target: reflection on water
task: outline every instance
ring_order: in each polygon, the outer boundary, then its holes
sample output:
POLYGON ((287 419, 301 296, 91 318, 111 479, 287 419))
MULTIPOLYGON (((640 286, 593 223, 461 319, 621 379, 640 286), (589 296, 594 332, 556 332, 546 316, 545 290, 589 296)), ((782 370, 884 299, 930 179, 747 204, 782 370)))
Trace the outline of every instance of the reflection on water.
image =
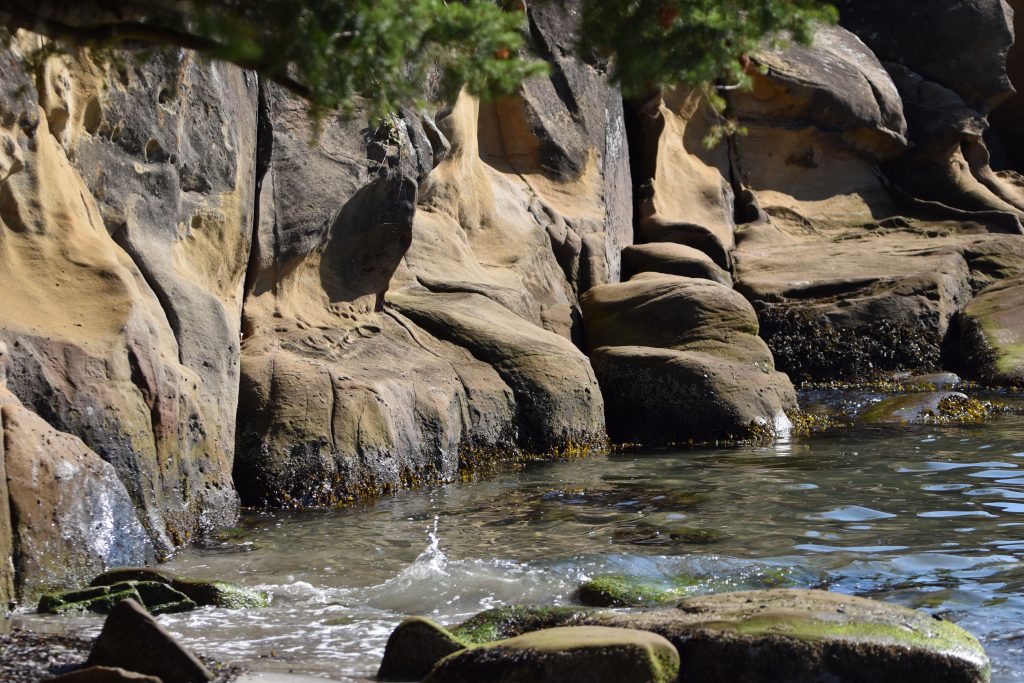
MULTIPOLYGON (((509 603, 569 603, 580 581, 611 570, 653 577, 691 576, 695 592, 775 585, 819 587, 878 598, 943 614, 981 637, 993 660, 995 681, 1024 681, 1024 450, 1024 418, 1005 417, 992 424, 966 427, 890 428, 796 440, 772 448, 615 454, 585 460, 542 464, 480 482, 400 495, 363 508, 336 512, 251 515, 207 547, 183 553, 170 563, 171 570, 202 576, 229 578, 273 592, 271 608, 238 612, 210 609, 162 618, 171 630, 202 652, 262 669, 316 673, 349 680, 365 680, 373 674, 389 632, 405 614, 426 614, 450 623, 480 610, 509 603)), ((79 618, 74 624, 96 628, 97 619, 79 618)))

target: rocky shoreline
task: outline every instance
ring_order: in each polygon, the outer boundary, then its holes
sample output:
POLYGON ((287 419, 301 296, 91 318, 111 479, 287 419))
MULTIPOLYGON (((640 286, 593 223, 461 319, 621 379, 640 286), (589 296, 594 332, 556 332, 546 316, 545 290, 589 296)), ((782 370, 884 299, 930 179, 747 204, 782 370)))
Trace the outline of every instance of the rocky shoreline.
MULTIPOLYGON (((891 382, 946 370, 991 388, 1024 387, 1024 180, 1018 123, 1024 70, 1014 32, 1024 24, 1024 0, 842 1, 839 25, 818 27, 814 43, 749 54, 751 90, 725 90, 726 115, 745 132, 708 146, 725 122, 699 91, 675 87, 626 101, 600 61, 575 55, 573 4, 524 3, 531 50, 551 68, 503 101, 481 101, 469 95, 380 118, 327 116, 315 132, 305 101, 252 73, 181 50, 142 61, 101 59, 86 50, 31 59, 41 38, 21 30, 0 51, 0 466, 0 604, 24 606, 60 589, 79 588, 110 568, 153 564, 237 519, 240 508, 335 509, 408 488, 455 482, 502 462, 587 453, 608 444, 735 443, 830 425, 833 415, 801 413, 795 388, 805 383, 891 382)), ((883 400, 857 419, 870 424, 961 424, 983 420, 996 411, 957 384, 883 400)), ((204 605, 188 586, 146 576, 95 585, 50 609, 115 609, 126 596, 157 613, 204 605)), ((8 641, 15 652, 74 644, 21 634, 8 641)))

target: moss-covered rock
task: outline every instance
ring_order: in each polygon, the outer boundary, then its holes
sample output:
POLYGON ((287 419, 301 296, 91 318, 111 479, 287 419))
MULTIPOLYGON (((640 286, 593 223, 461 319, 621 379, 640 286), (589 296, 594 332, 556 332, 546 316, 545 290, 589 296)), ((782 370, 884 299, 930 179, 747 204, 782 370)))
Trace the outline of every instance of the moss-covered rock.
POLYGON ((506 606, 485 611, 450 629, 451 633, 461 641, 467 644, 479 644, 509 638, 541 629, 580 623, 591 611, 584 608, 569 607, 506 606))
POLYGON ((103 614, 109 613, 117 603, 125 599, 131 598, 143 605, 152 614, 174 613, 195 609, 197 605, 185 595, 166 584, 154 581, 122 581, 115 583, 59 593, 47 594, 41 597, 37 609, 40 613, 60 614, 88 611, 103 614))
POLYGON ((544 629, 513 638, 462 650, 441 660, 426 679, 426 683, 477 683, 482 680, 494 683, 623 683, 667 683, 676 679, 680 665, 679 655, 674 646, 662 636, 643 631, 595 626, 544 629))
POLYGON ((961 363, 967 376, 987 384, 1019 387, 1024 385, 1024 280, 1024 276, 1018 276, 992 285, 969 303, 961 315, 960 342, 961 363))
POLYGON ((668 604, 685 596, 698 580, 681 577, 678 583, 649 577, 631 576, 623 574, 609 574, 592 579, 582 584, 578 590, 577 597, 585 605, 599 607, 642 607, 668 604))
POLYGON ((782 589, 723 593, 683 599, 674 607, 625 612, 599 609, 580 613, 522 608, 507 609, 500 616, 488 611, 466 622, 476 627, 497 621, 509 631, 524 632, 561 625, 593 625, 642 630, 660 634, 674 644, 685 664, 684 681, 691 683, 748 680, 763 683, 790 683, 794 681, 949 681, 983 683, 989 679, 989 660, 975 637, 953 624, 911 609, 862 598, 814 590, 782 589))
POLYGON ((706 594, 764 588, 777 588, 794 587, 795 581, 786 569, 774 567, 761 567, 740 576, 682 574, 671 577, 657 577, 611 574, 596 577, 582 584, 576 596, 585 605, 596 607, 648 607, 669 605, 687 597, 706 594))
POLYGON ((90 585, 95 586, 110 585, 123 582, 153 582, 163 584, 183 594, 198 606, 210 606, 233 609, 267 607, 270 603, 270 597, 267 593, 250 588, 220 581, 210 581, 177 576, 161 570, 145 567, 139 568, 123 568, 111 570, 94 578, 90 585))

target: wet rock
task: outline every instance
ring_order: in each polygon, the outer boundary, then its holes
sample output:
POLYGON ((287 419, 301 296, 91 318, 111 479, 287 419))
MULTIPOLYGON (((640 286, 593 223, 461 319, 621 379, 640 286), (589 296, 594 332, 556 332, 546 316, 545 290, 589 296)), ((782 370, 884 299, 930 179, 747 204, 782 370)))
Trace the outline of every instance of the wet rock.
MULTIPOLYGON (((977 639, 956 625, 917 611, 872 600, 814 590, 784 589, 734 592, 683 599, 676 607, 632 612, 599 611, 567 616, 564 623, 630 628, 659 633, 675 645, 684 664, 678 680, 697 683, 738 680, 778 683, 798 681, 939 680, 981 683, 989 679, 989 661, 977 639)), ((522 632, 531 625, 529 610, 519 611, 519 624, 506 624, 505 633, 522 632)))
POLYGON ((384 655, 376 677, 380 680, 395 680, 400 681, 421 680, 428 675, 436 663, 451 654, 466 648, 467 644, 461 641, 450 632, 431 620, 420 617, 412 617, 403 621, 391 634, 386 645, 384 655))
POLYGON ((966 375, 985 384, 1007 386, 1024 386, 1024 277, 1019 276, 993 285, 981 293, 967 305, 960 320, 960 342, 961 364, 966 375))
POLYGON ((23 42, 17 41, 0 56, 6 87, 0 99, 7 153, 18 157, 6 181, 10 190, 0 216, 7 237, 0 248, 0 266, 9 296, 0 316, 0 334, 12 356, 7 388, 54 429, 74 435, 111 466, 140 511, 139 518, 158 550, 167 553, 206 526, 232 522, 238 509, 230 474, 237 379, 239 292, 247 260, 254 138, 255 82, 236 67, 208 63, 187 52, 170 52, 126 72, 122 83, 112 62, 93 62, 85 52, 51 58, 37 70, 24 63, 23 42), (181 96, 172 102, 161 94, 176 88, 181 96))
POLYGON ((62 614, 73 612, 89 611, 104 614, 108 613, 123 600, 131 598, 143 605, 153 615, 194 610, 197 605, 185 595, 175 590, 165 583, 153 581, 123 581, 112 584, 54 594, 47 594, 41 597, 37 609, 38 613, 62 614))
POLYGON ((442 660, 425 680, 431 683, 452 683, 490 681, 505 683, 557 682, 619 683, 623 681, 650 683, 666 683, 675 679, 680 665, 678 654, 672 644, 661 636, 640 631, 591 626, 547 629, 461 651, 442 660))
POLYGON ((164 681, 174 681, 182 683, 202 683, 213 680, 214 676, 194 655, 183 647, 147 613, 145 609, 134 600, 129 599, 121 602, 110 612, 87 660, 87 666, 106 666, 117 667, 157 677, 164 681))
POLYGON ((622 251, 623 279, 628 279, 637 274, 644 272, 650 272, 711 280, 732 287, 732 280, 729 272, 720 267, 705 253, 692 247, 668 242, 655 242, 647 244, 633 245, 626 248, 622 251))
POLYGON ((773 433, 777 425, 786 424, 785 411, 796 409, 795 395, 787 377, 775 372, 771 352, 757 335, 758 323, 751 306, 740 294, 717 282, 644 272, 627 282, 595 288, 583 298, 588 345, 591 350, 591 360, 607 400, 606 411, 609 433, 613 440, 649 445, 712 439, 740 439, 773 433))
POLYGON ((47 679, 46 683, 164 683, 160 678, 128 671, 122 668, 99 666, 94 666, 68 673, 55 678, 47 679))
MULTIPOLYGON (((212 581, 176 576, 162 570, 145 567, 126 567, 104 572, 90 581, 90 586, 114 586, 126 583, 154 583, 167 586, 182 594, 198 606, 210 606, 229 609, 256 608, 269 606, 270 597, 267 593, 243 586, 221 581, 212 581)), ((150 604, 145 602, 147 609, 150 604)))
POLYGON ((76 437, 56 430, 40 417, 26 408, 6 389, 0 386, 0 431, 4 445, 2 450, 15 547, 12 561, 18 575, 19 598, 31 601, 42 591, 79 584, 88 577, 111 566, 143 563, 152 559, 153 549, 130 498, 115 469, 76 437))

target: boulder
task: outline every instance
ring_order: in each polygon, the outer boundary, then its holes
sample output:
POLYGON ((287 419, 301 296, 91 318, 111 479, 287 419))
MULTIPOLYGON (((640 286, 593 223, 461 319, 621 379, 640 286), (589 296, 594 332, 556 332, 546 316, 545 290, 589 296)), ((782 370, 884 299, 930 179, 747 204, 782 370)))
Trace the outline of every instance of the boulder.
POLYGON ((659 635, 642 631, 594 626, 581 626, 546 629, 460 651, 441 660, 425 680, 430 683, 466 683, 484 681, 499 683, 556 682, 619 683, 625 681, 640 683, 667 683, 675 680, 680 668, 679 656, 672 644, 659 635))
POLYGON ((180 683, 203 683, 214 680, 214 676, 196 656, 183 647, 134 600, 128 599, 117 604, 110 612, 88 658, 86 665, 116 667, 156 677, 164 681, 174 681, 180 683))
POLYGON ((503 612, 500 618, 483 613, 466 623, 499 620, 502 636, 509 638, 542 628, 564 625, 593 625, 649 631, 664 636, 676 647, 683 663, 678 681, 699 683, 734 680, 775 683, 806 681, 940 680, 979 683, 989 680, 989 660, 976 638, 954 624, 915 610, 863 598, 815 590, 780 589, 722 593, 684 599, 676 607, 629 611, 598 611, 560 615, 561 620, 544 619, 541 624, 528 608, 503 612))
POLYGON ((959 321, 961 365, 965 376, 987 384, 1019 387, 1024 385, 1024 277, 1019 276, 996 283, 984 290, 966 306, 959 321))
POLYGON ((467 349, 476 357, 492 366, 514 393, 519 412, 518 423, 519 441, 530 451, 542 453, 602 445, 605 436, 602 395, 587 358, 565 338, 529 324, 484 296, 476 294, 436 294, 432 296, 417 296, 404 293, 394 295, 392 302, 404 314, 433 335, 467 349))
POLYGON ((612 440, 650 445, 686 442, 692 440, 738 439, 769 435, 789 424, 784 413, 797 407, 793 387, 785 376, 775 372, 771 352, 758 336, 758 321, 749 303, 738 293, 716 282, 646 272, 626 282, 596 288, 583 297, 588 346, 591 350, 591 360, 605 396, 608 429, 612 440))
POLYGON ((399 681, 421 680, 426 677, 437 663, 449 655, 466 648, 467 644, 461 641, 448 631, 431 620, 420 617, 409 617, 399 624, 389 637, 381 664, 377 673, 377 679, 384 681, 394 680, 399 681))
POLYGON ((667 242, 652 242, 652 243, 633 245, 625 248, 622 253, 623 279, 628 279, 640 273, 649 272, 710 280, 731 287, 732 281, 729 272, 720 267, 705 253, 689 246, 667 242))

